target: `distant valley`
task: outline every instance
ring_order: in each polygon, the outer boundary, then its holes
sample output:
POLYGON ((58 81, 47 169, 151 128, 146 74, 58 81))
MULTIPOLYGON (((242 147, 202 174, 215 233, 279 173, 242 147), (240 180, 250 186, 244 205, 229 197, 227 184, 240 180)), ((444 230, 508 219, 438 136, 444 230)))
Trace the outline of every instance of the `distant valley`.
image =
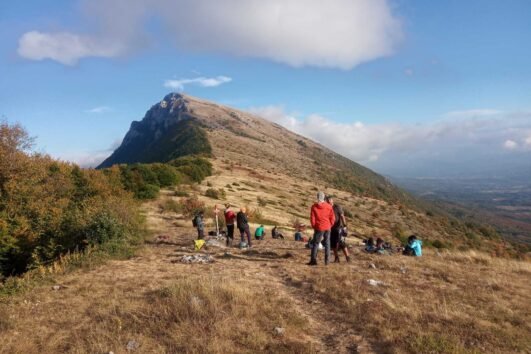
POLYGON ((391 178, 394 183, 418 196, 436 203, 448 210, 455 216, 461 219, 478 218, 493 225, 506 239, 531 244, 531 177, 518 175, 511 178, 391 178))

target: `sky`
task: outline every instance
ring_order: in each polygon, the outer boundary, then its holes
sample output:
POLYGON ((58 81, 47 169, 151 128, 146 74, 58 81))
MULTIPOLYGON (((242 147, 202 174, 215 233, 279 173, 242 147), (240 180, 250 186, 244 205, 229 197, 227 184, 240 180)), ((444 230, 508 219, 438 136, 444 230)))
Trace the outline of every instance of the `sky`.
POLYGON ((470 0, 464 1, 376 0, 80 0, 32 1, 0 1, 0 116, 10 122, 20 122, 36 139, 36 151, 91 167, 110 154, 119 144, 133 120, 140 120, 151 106, 169 92, 182 92, 251 112, 283 125, 383 174, 400 177, 443 177, 485 175, 531 174, 531 26, 531 2, 527 0, 470 0))

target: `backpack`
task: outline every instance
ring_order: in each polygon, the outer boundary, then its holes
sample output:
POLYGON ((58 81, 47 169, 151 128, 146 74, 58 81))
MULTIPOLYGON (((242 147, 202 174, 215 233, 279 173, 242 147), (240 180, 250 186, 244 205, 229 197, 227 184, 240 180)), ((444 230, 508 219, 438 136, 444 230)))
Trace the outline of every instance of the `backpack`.
POLYGON ((199 215, 197 215, 192 219, 192 223, 194 227, 198 227, 199 223, 199 219, 198 221, 199 215))

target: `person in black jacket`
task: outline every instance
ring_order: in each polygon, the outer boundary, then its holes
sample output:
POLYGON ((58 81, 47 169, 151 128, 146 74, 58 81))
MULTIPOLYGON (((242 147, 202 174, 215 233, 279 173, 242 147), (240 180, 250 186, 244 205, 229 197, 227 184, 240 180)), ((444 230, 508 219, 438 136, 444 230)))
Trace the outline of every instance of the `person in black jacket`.
POLYGON ((246 214, 246 208, 241 208, 236 217, 237 225, 238 228, 240 232, 241 238, 241 242, 244 242, 244 237, 246 234, 248 243, 248 247, 252 247, 251 240, 251 235, 250 231, 246 214))

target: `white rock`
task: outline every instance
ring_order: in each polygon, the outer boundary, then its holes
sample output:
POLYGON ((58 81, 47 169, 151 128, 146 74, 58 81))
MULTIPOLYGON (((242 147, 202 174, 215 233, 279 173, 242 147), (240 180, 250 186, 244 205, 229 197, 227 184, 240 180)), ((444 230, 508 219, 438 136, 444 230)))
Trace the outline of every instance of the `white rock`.
POLYGON ((381 281, 376 280, 372 279, 368 279, 367 282, 368 284, 372 286, 377 286, 385 284, 381 281))
POLYGON ((285 329, 281 327, 275 327, 274 329, 275 335, 280 336, 284 335, 285 329))

